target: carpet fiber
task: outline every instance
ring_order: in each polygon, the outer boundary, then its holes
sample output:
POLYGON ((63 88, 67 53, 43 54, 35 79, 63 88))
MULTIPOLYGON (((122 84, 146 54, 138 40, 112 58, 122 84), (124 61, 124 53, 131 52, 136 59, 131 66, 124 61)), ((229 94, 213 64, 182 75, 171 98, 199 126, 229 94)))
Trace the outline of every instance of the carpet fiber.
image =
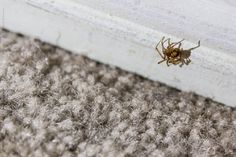
POLYGON ((203 156, 236 156, 236 110, 192 93, 182 92, 157 82, 150 81, 134 74, 126 72, 117 68, 98 63, 80 55, 73 54, 56 47, 9 32, 1 30, 0 35, 0 149, 0 157, 15 156, 55 157, 60 156, 68 157, 97 156, 125 157, 140 156, 203 156))

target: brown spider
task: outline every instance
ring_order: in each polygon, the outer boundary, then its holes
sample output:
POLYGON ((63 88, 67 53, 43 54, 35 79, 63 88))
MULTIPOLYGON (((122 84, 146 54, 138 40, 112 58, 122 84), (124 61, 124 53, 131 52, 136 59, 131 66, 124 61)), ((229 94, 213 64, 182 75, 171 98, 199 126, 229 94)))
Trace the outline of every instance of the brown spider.
POLYGON ((170 38, 165 39, 165 37, 163 37, 158 43, 156 47, 156 49, 159 54, 162 58, 164 60, 159 61, 158 64, 162 63, 162 62, 166 61, 167 66, 169 66, 169 62, 170 63, 174 65, 180 64, 180 68, 181 67, 185 64, 187 65, 192 61, 189 58, 191 54, 191 51, 199 47, 200 47, 200 41, 198 41, 198 45, 195 47, 185 50, 182 48, 181 47, 183 39, 178 42, 172 42, 171 44, 170 38), (158 47, 161 42, 162 50, 162 54, 160 51, 158 48, 158 47), (168 46, 165 48, 164 44, 166 43, 164 42, 168 42, 168 46))

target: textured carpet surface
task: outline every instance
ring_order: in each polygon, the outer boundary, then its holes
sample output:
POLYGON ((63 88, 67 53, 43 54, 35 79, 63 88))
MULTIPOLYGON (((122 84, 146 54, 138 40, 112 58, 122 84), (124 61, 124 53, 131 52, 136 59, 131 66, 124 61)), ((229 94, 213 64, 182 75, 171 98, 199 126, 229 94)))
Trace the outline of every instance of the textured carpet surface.
POLYGON ((0 37, 0 153, 0 157, 13 156, 33 156, 37 157, 58 156, 70 157, 79 156, 124 156, 128 157, 137 156, 216 156, 236 156, 236 110, 191 93, 185 93, 156 82, 151 81, 119 69, 98 63, 84 57, 67 52, 61 49, 8 32, 0 30, 0 37))

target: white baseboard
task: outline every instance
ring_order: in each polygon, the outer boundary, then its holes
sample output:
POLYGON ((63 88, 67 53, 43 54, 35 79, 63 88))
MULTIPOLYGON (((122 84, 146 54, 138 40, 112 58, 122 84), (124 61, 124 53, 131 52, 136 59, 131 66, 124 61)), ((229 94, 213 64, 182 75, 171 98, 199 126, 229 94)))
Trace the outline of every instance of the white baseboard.
MULTIPOLYGON (((192 10, 187 7, 186 16, 180 16, 185 14, 176 4, 176 13, 173 13, 168 10, 168 5, 172 0, 163 1, 157 0, 142 1, 137 0, 125 1, 120 0, 116 1, 103 0, 102 4, 100 0, 90 0, 86 1, 82 0, 0 0, 0 26, 10 30, 28 35, 59 46, 68 50, 85 55, 91 58, 99 61, 117 66, 121 68, 141 75, 151 79, 156 80, 185 91, 192 91, 196 93, 213 99, 230 106, 236 106, 236 44, 232 40, 236 40, 236 34, 230 34, 236 31, 236 24, 234 16, 228 17, 228 12, 220 9, 216 11, 217 7, 226 7, 230 12, 235 5, 226 5, 234 1, 226 0, 222 2, 215 0, 217 5, 209 7, 208 11, 209 15, 200 17, 200 14, 194 12, 198 7, 192 7, 193 15, 190 14, 192 10), (185 38, 184 47, 188 48, 196 45, 199 38, 202 42, 202 46, 194 51, 191 56, 192 62, 189 66, 185 66, 181 68, 177 66, 173 66, 167 67, 165 63, 160 65, 156 63, 160 58, 155 51, 155 45, 163 36, 170 37, 175 41, 185 38), (222 20, 223 24, 218 21, 220 19, 211 19, 213 10, 222 20), (149 18, 155 21, 145 21, 149 18), (192 15, 194 20, 190 21, 192 15), (207 23, 207 16, 209 20, 207 23)), ((191 4, 204 6, 201 1, 191 0, 191 4)), ((210 0, 203 3, 210 3, 210 0)))

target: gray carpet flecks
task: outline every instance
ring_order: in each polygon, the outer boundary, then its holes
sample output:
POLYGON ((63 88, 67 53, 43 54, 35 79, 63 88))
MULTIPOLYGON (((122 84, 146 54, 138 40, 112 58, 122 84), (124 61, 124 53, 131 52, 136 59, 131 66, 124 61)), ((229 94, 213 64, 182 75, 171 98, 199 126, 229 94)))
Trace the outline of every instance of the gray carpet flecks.
POLYGON ((236 110, 191 93, 187 93, 176 90, 160 83, 151 81, 116 68, 101 64, 84 57, 70 53, 47 44, 1 30, 0 35, 0 149, 0 157, 14 156, 51 157, 61 156, 65 157, 84 156, 117 156, 121 157, 150 156, 166 156, 170 157, 185 156, 236 156, 236 110))

